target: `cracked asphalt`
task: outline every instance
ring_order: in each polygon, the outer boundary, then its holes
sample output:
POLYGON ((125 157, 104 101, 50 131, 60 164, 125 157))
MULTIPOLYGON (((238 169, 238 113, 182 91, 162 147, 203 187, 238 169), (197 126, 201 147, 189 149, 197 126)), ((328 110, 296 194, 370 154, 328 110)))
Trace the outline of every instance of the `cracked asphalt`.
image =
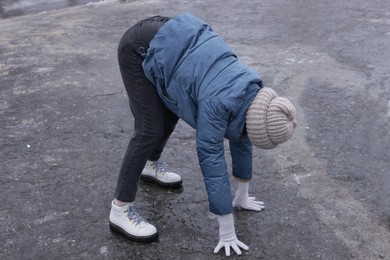
MULTIPOLYGON (((265 202, 266 210, 259 212, 235 211, 237 237, 249 245, 249 251, 230 259, 390 259, 390 83, 389 79, 390 57, 390 7, 387 0, 325 1, 300 0, 250 1, 218 1, 140 0, 81 5, 0 19, 0 259, 225 259, 224 254, 211 252, 219 239, 217 222, 207 216, 208 203, 195 149, 194 130, 181 121, 167 144, 163 158, 183 179, 183 189, 167 190, 151 184, 141 183, 136 202, 139 212, 159 229, 159 242, 148 244, 133 243, 109 231, 108 216, 121 160, 133 131, 133 122, 116 59, 116 48, 120 38, 127 28, 139 20, 156 14, 172 16, 187 10, 205 20, 234 49, 241 60, 262 75, 265 85, 273 88, 281 95, 292 99, 297 108, 299 125, 291 141, 271 151, 254 150, 254 178, 251 184, 251 194, 265 202)), ((228 148, 225 156, 230 166, 228 148)))

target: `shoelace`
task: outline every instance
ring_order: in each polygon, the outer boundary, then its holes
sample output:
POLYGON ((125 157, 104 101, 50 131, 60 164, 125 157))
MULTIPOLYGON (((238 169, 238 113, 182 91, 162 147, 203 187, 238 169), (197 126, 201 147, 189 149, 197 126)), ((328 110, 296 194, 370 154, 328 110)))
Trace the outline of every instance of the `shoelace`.
POLYGON ((144 218, 138 214, 138 213, 134 207, 129 207, 128 212, 128 216, 129 220, 133 222, 137 225, 144 221, 146 222, 144 218))
POLYGON ((168 166, 163 162, 156 161, 155 164, 156 171, 161 173, 163 175, 167 172, 169 171, 168 166))

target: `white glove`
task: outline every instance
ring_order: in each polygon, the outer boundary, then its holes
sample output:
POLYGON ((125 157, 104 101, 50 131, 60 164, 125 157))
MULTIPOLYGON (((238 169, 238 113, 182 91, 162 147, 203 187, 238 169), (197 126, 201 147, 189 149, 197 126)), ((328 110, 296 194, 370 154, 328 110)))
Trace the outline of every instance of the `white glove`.
POLYGON ((264 202, 255 200, 255 197, 248 197, 250 196, 243 197, 239 197, 236 195, 233 201, 233 206, 249 210, 258 211, 260 211, 265 208, 264 203, 264 202))
POLYGON ((225 246, 225 252, 226 256, 230 256, 230 247, 234 248, 233 249, 237 254, 238 255, 242 255, 241 251, 239 247, 240 247, 245 250, 249 250, 249 247, 237 239, 235 232, 233 215, 231 212, 230 214, 222 215, 216 215, 217 219, 219 223, 219 238, 220 238, 219 242, 215 248, 213 253, 218 253, 221 248, 225 246))
POLYGON ((249 197, 248 193, 249 187, 249 182, 243 182, 239 181, 238 184, 238 188, 233 201, 233 206, 249 210, 257 211, 261 211, 265 207, 263 202, 261 201, 257 201, 256 202, 255 197, 249 197))

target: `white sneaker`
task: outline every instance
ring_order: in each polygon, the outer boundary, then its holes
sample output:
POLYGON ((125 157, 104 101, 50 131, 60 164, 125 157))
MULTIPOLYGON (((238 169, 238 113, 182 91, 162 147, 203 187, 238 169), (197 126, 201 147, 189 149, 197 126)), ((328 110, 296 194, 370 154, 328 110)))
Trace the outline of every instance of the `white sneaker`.
POLYGON ((147 161, 146 165, 143 170, 141 176, 141 180, 145 181, 154 182, 158 184, 163 187, 170 188, 180 188, 182 185, 182 181, 181 176, 169 170, 165 163, 158 161, 147 161))
POLYGON ((109 223, 111 230, 115 231, 123 235, 127 238, 133 241, 138 242, 142 242, 146 243, 156 241, 158 237, 158 235, 156 227, 150 224, 142 217, 138 214, 133 206, 128 205, 121 207, 114 204, 114 201, 112 201, 110 214, 109 219, 109 223))

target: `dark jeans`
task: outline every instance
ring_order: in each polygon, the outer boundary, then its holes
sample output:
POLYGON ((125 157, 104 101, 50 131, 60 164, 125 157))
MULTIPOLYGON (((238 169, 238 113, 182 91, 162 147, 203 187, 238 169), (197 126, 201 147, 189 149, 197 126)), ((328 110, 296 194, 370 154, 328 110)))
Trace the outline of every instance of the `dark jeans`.
POLYGON ((125 154, 120 171, 115 193, 115 198, 121 201, 128 202, 134 201, 136 196, 140 175, 145 165, 147 160, 155 161, 159 159, 167 141, 174 129, 179 118, 166 108, 159 96, 155 87, 148 80, 143 72, 142 63, 150 42, 159 29, 168 19, 163 17, 152 17, 138 23, 127 31, 122 37, 118 47, 118 58, 120 70, 125 88, 129 98, 130 108, 134 118, 134 134, 130 141, 125 154))

